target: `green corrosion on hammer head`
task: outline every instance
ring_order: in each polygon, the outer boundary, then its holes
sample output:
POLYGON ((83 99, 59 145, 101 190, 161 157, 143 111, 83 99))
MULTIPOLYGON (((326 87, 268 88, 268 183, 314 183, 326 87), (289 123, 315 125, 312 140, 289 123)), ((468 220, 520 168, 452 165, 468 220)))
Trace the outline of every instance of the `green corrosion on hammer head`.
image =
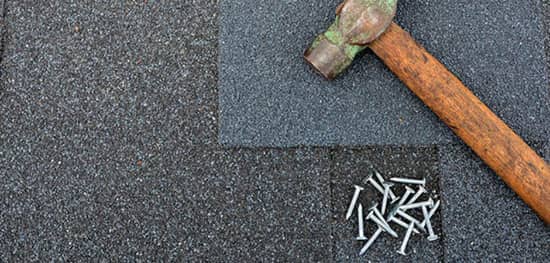
POLYGON ((327 31, 317 37, 309 49, 307 49, 304 55, 306 61, 310 64, 327 79, 333 79, 346 69, 352 62, 356 55, 365 49, 368 44, 380 36, 387 28, 391 23, 395 15, 397 4, 397 0, 346 0, 338 6, 336 13, 336 18, 334 22, 327 31))

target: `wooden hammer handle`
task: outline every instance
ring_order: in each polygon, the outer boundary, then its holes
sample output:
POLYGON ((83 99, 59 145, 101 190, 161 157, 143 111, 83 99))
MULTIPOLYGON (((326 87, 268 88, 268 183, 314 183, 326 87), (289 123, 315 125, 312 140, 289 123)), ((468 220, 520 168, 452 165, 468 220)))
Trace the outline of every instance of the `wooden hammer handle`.
POLYGON ((470 91, 463 83, 440 62, 431 55, 397 24, 392 23, 383 35, 369 45, 373 52, 430 108, 490 167, 547 223, 550 223, 550 166, 495 114, 470 91))

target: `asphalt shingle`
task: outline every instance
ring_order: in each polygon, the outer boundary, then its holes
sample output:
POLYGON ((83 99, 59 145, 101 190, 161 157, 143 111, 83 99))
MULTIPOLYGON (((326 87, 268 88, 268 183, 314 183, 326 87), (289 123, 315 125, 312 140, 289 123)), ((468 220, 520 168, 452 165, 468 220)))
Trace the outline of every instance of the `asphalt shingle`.
POLYGON ((200 184, 207 179, 201 172, 211 163, 190 156, 215 154, 196 151, 193 145, 216 145, 216 111, 217 1, 189 1, 164 3, 148 1, 97 1, 93 2, 73 1, 40 2, 32 1, 11 1, 6 3, 6 32, 2 65, 0 100, 0 178, 2 200, 0 216, 2 241, 0 252, 3 259, 45 260, 52 259, 120 258, 125 259, 182 256, 203 257, 218 244, 207 245, 212 231, 203 232, 205 227, 216 229, 216 224, 198 204, 205 203, 205 208, 217 205, 211 196, 202 196, 198 191, 218 193, 219 190, 200 184), (181 158, 182 166, 163 166, 169 159, 181 158), (202 165, 186 173, 187 166, 202 165), (177 151, 166 148, 175 145, 181 148, 177 151))
MULTIPOLYGON (((442 194, 443 227, 445 231, 445 258, 449 261, 476 261, 483 259, 488 261, 539 262, 546 262, 550 255, 550 230, 516 194, 478 158, 464 145, 451 146, 440 147, 440 178, 442 194)), ((535 148, 542 154, 544 149, 542 144, 534 144, 535 148)))
MULTIPOLYGON (((334 18, 334 10, 341 0, 307 1, 281 1, 271 2, 248 0, 231 1, 221 0, 220 5, 220 127, 219 134, 220 142, 227 145, 271 146, 316 145, 421 144, 457 142, 452 133, 369 51, 354 63, 346 74, 331 82, 325 81, 311 70, 302 58, 303 52, 316 36, 325 31, 334 18)), ((421 1, 400 1, 396 20, 448 67, 488 105, 523 137, 532 140, 547 140, 550 120, 547 80, 544 61, 542 19, 539 1, 479 1, 459 0, 421 1)))
POLYGON ((87 259, 148 260, 158 259, 171 260, 187 260, 232 261, 270 259, 283 260, 318 261, 331 256, 330 241, 324 237, 330 236, 329 219, 329 191, 328 154, 326 150, 305 149, 287 150, 207 149, 174 146, 161 149, 153 153, 139 164, 121 166, 115 158, 108 160, 69 159, 61 163, 48 161, 49 149, 34 152, 32 159, 19 155, 12 159, 0 158, 0 164, 10 163, 10 167, 1 166, 0 201, 0 220, 2 224, 0 235, 0 256, 7 261, 39 261, 62 260, 75 261, 87 259))
MULTIPOLYGON (((368 259, 388 261, 478 259, 484 256, 491 259, 544 261, 548 256, 544 246, 549 234, 526 206, 464 147, 451 146, 438 149, 434 146, 342 148, 230 149, 217 145, 218 1, 45 1, 6 1, 5 17, 0 24, 4 28, 0 97, 0 257, 7 261, 74 261, 96 259, 120 261, 152 260, 225 261, 356 261, 368 259), (410 257, 404 258, 393 253, 401 241, 382 238, 365 258, 356 257, 360 245, 351 239, 357 234, 352 221, 343 222, 353 183, 359 183, 370 162, 387 175, 426 176, 446 204, 434 220, 436 230, 444 233, 440 241, 431 243, 413 238, 410 257), (465 196, 461 189, 479 189, 492 189, 490 194, 465 196), (501 210, 470 208, 468 204, 488 203, 501 210), (460 219, 480 226, 467 228, 460 219), (461 180, 467 174, 478 174, 468 181, 461 180), (504 226, 500 233, 494 224, 504 226)), ((293 133, 291 129, 321 123, 308 128, 322 144, 331 145, 341 141, 325 136, 325 123, 313 118, 301 123, 270 119, 271 113, 282 114, 288 109, 272 103, 273 98, 290 99, 289 105, 304 108, 308 114, 339 114, 346 111, 359 113, 349 118, 379 122, 367 116, 386 116, 385 130, 368 135, 372 138, 402 138, 408 141, 435 135, 434 141, 447 141, 452 138, 440 123, 367 53, 328 93, 323 82, 305 67, 293 73, 302 51, 311 39, 328 25, 337 1, 299 2, 292 1, 258 2, 259 1, 222 1, 222 25, 254 40, 231 50, 222 29, 221 51, 250 56, 243 45, 258 43, 254 59, 258 72, 266 65, 287 65, 276 74, 292 73, 295 89, 285 90, 265 72, 255 76, 235 72, 231 81, 249 83, 261 78, 274 88, 254 96, 251 108, 243 108, 233 127, 241 127, 261 114, 264 130, 237 129, 246 144, 262 140, 283 146, 283 134, 297 139, 310 135, 293 133), (368 69, 381 72, 367 83, 390 83, 394 89, 361 88, 358 84, 342 90, 336 88, 360 76, 368 69), (358 99, 349 109, 342 107, 356 96, 367 96, 381 93, 387 103, 374 98, 366 104, 385 113, 361 112, 364 107, 358 99), (285 57, 271 58, 276 51, 263 50, 280 42, 259 40, 272 38, 276 23, 289 28, 274 35, 278 39, 291 40, 276 48, 285 49, 285 57), (229 11, 247 13, 248 24, 227 24, 229 11), (403 109, 409 112, 400 124, 390 114, 403 109), (409 133, 391 127, 413 128, 421 124, 423 129, 409 133), (306 104, 302 100, 311 95, 322 102, 306 104), (301 87, 318 85, 313 94, 301 87), (303 14, 307 10, 308 16, 298 21, 294 14, 303 14), (391 105, 396 97, 407 104, 391 105), (294 26, 302 21, 310 26, 294 26)), ((518 64, 510 63, 504 83, 511 79, 530 84, 540 73, 540 40, 528 37, 537 30, 538 17, 522 25, 520 13, 538 12, 536 5, 513 6, 520 10, 471 9, 477 5, 463 0, 453 2, 454 8, 431 14, 432 7, 449 1, 401 1, 400 19, 418 39, 462 76, 471 75, 470 68, 459 67, 470 57, 489 50, 490 39, 481 39, 456 46, 455 42, 468 36, 466 30, 453 36, 425 34, 428 19, 445 20, 449 28, 432 28, 428 30, 457 30, 454 20, 493 12, 495 23, 478 27, 483 31, 507 25, 526 30, 520 46, 507 42, 505 51, 518 55, 518 64), (533 72, 522 79, 510 68, 532 61, 533 72), (530 55, 521 58, 522 47, 530 55)), ((544 87, 517 90, 523 97, 494 98, 499 91, 490 86, 475 86, 477 91, 525 136, 544 140, 545 122, 528 114, 538 111, 545 112, 544 87)), ((226 88, 231 88, 240 104, 246 99, 250 89, 222 84, 222 118, 227 112, 226 88)), ((359 142, 365 138, 344 126, 350 132, 337 135, 359 142)), ((227 142, 227 131, 222 131, 222 141, 227 142)), ((550 141, 545 147, 550 159, 550 141)))
POLYGON ((542 0, 543 11, 544 17, 545 37, 545 52, 546 58, 547 72, 550 71, 550 0, 542 0))
MULTIPOLYGON (((331 226, 333 230, 334 253, 333 254, 333 262, 364 262, 368 260, 374 262, 435 262, 443 260, 443 241, 440 213, 436 213, 432 219, 434 229, 441 237, 437 242, 429 242, 425 236, 416 235, 412 236, 407 249, 408 257, 397 254, 406 230, 396 226, 395 230, 400 234, 398 239, 393 238, 386 234, 382 234, 364 256, 358 255, 364 243, 354 240, 357 234, 357 221, 355 213, 349 221, 345 221, 345 216, 353 191, 353 184, 365 186, 366 190, 361 195, 359 200, 366 209, 383 197, 369 185, 363 183, 368 171, 372 167, 376 167, 383 175, 387 179, 394 177, 426 178, 427 182, 426 188, 432 191, 432 196, 439 196, 438 165, 437 149, 433 147, 393 147, 372 147, 356 149, 348 149, 334 150, 332 154, 333 166, 331 177, 331 200, 332 211, 331 226)), ((368 238, 376 230, 372 223, 367 222, 368 227, 366 234, 368 238)), ((410 213, 415 217, 422 218, 420 213, 410 213)), ((397 190, 396 195, 400 196, 404 193, 397 190)), ((402 189, 396 186, 395 189, 402 189)))
POLYGON ((58 1, 54 2, 12 1, 7 3, 7 39, 3 56, 2 67, 5 74, 2 78, 4 90, 1 98, 0 111, 3 115, 0 131, 3 136, 18 136, 13 138, 3 138, 2 143, 15 143, 18 139, 47 137, 54 140, 74 142, 79 146, 90 146, 98 142, 114 140, 123 141, 129 138, 149 144, 175 143, 189 145, 216 144, 217 135, 217 66, 217 1, 182 1, 165 3, 141 1, 96 1, 92 2, 58 1))

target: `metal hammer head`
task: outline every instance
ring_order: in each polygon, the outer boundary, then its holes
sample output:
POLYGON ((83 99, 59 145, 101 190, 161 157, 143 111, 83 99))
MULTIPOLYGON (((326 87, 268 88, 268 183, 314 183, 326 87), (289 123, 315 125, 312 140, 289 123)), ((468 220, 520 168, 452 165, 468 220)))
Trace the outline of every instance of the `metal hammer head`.
POLYGON ((327 31, 317 37, 309 49, 307 49, 304 55, 306 61, 310 64, 327 79, 333 79, 346 69, 350 65, 357 54, 365 49, 367 44, 379 37, 387 28, 395 15, 397 4, 397 0, 345 0, 337 9, 336 14, 336 18, 334 22, 327 31))

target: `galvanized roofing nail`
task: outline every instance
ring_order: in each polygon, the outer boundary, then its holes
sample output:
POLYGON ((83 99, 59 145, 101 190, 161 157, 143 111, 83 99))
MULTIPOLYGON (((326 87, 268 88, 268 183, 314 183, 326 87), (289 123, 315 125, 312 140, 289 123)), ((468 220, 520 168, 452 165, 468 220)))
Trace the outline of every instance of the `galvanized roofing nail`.
POLYGON ((388 232, 391 235, 396 238, 398 237, 398 234, 392 229, 387 224, 387 223, 382 222, 383 218, 382 220, 375 216, 373 211, 372 211, 368 214, 367 219, 368 221, 369 219, 375 222, 376 224, 384 229, 384 231, 388 232))
POLYGON ((425 232, 425 230, 424 228, 418 220, 406 213, 400 209, 399 210, 398 208, 396 213, 402 217, 410 222, 414 223, 421 231, 425 232))
POLYGON ((367 242, 360 251, 359 255, 362 255, 366 253, 366 252, 382 232, 383 230, 380 226, 376 231, 369 239, 367 242))
POLYGON ((388 221, 396 215, 397 211, 399 208, 399 206, 395 205, 388 213, 387 217, 386 218, 387 222, 388 221))
POLYGON ((369 173, 369 174, 364 180, 365 183, 369 183, 377 190, 381 193, 383 194, 384 193, 384 189, 372 178, 373 174, 371 173, 369 173))
POLYGON ((384 182, 383 184, 384 188, 383 201, 382 200, 381 210, 381 214, 385 214, 388 201, 389 191, 390 193, 390 187, 393 186, 393 183, 388 182, 384 182))
POLYGON ((390 228, 389 224, 387 222, 384 218, 380 211, 378 210, 377 205, 378 205, 376 202, 376 204, 372 206, 369 210, 370 211, 374 212, 374 213, 380 220, 380 222, 384 224, 387 228, 390 228))
POLYGON ((426 189, 421 185, 418 188, 418 189, 415 194, 406 204, 411 204, 417 200, 423 193, 427 193, 426 189))
POLYGON ((430 241, 434 241, 438 239, 439 237, 434 233, 429 216, 428 211, 426 206, 423 206, 422 209, 424 216, 426 224, 426 225, 429 235, 427 239, 430 241))
MULTIPOLYGON (((391 228, 390 223, 394 223, 407 229, 407 231, 398 253, 405 255, 407 246, 413 232, 418 234, 422 232, 429 233, 428 241, 433 241, 439 238, 434 232, 430 219, 435 213, 440 205, 440 201, 434 201, 430 196, 427 201, 416 202, 422 195, 427 192, 425 188, 426 178, 421 179, 394 177, 389 180, 393 182, 418 185, 418 192, 405 184, 406 192, 400 197, 395 197, 392 190, 393 183, 384 180, 383 176, 376 169, 372 169, 363 182, 367 184, 371 184, 377 191, 383 194, 380 211, 377 203, 367 210, 370 211, 366 217, 363 217, 364 212, 362 204, 358 204, 358 233, 357 240, 367 240, 367 241, 360 251, 360 255, 364 255, 383 231, 387 232, 392 236, 397 238, 398 234, 391 228), (371 220, 377 224, 378 228, 374 234, 368 239, 365 236, 365 224, 364 219, 371 220), (405 212, 407 209, 422 208, 423 220, 422 222, 405 212), (395 216, 399 216, 409 222, 408 223, 395 216), (410 199, 407 198, 414 194, 410 199)), ((347 212, 346 219, 349 219, 355 207, 360 193, 365 188, 355 185, 355 192, 347 212)))
MULTIPOLYGON (((402 226, 402 227, 407 229, 408 228, 408 224, 394 216, 390 218, 389 217, 388 222, 392 222, 398 224, 396 225, 402 226)), ((415 228, 413 230, 414 233, 419 234, 421 233, 415 228)))
POLYGON ((414 184, 418 184, 424 186, 425 186, 426 181, 425 178, 421 179, 408 178, 394 177, 389 179, 391 181, 399 183, 414 184))
MULTIPOLYGON (((438 200, 434 205, 429 212, 428 219, 431 219, 439 207, 440 205, 440 200, 438 200)), ((426 220, 425 218, 424 220, 421 224, 421 225, 424 229, 424 225, 425 226, 427 221, 426 220)))
POLYGON ((434 206, 434 202, 432 198, 431 197, 426 201, 415 203, 410 204, 406 205, 403 205, 399 208, 404 211, 405 211, 409 209, 419 208, 422 207, 429 206, 430 208, 434 206))
POLYGON ((399 203, 396 205, 399 207, 403 205, 406 201, 409 196, 413 193, 414 193, 414 190, 410 187, 405 185, 406 191, 400 199, 399 203))
POLYGON ((359 196, 359 193, 365 188, 355 185, 354 184, 355 190, 355 191, 349 206, 346 215, 346 220, 348 220, 351 216, 354 208, 359 196))
POLYGON ((381 184, 383 184, 385 181, 381 174, 379 173, 377 169, 373 169, 373 172, 381 184))
POLYGON ((409 240, 413 231, 414 227, 414 225, 412 221, 408 226, 408 228, 405 236, 399 251, 397 252, 400 254, 406 256, 406 252, 405 251, 409 240))
MULTIPOLYGON (((371 176, 370 176, 371 178, 373 173, 377 178, 379 180, 380 184, 384 184, 386 182, 379 171, 376 169, 374 167, 372 171, 371 169, 371 176)), ((389 194, 390 197, 392 201, 397 199, 397 197, 394 192, 390 189, 389 194)))
POLYGON ((392 199, 391 204, 395 204, 396 202, 400 201, 401 197, 395 197, 397 198, 393 200, 392 199))
POLYGON ((363 209, 362 204, 359 204, 357 213, 358 215, 358 235, 356 239, 357 240, 367 240, 364 233, 364 228, 363 213, 363 209))

